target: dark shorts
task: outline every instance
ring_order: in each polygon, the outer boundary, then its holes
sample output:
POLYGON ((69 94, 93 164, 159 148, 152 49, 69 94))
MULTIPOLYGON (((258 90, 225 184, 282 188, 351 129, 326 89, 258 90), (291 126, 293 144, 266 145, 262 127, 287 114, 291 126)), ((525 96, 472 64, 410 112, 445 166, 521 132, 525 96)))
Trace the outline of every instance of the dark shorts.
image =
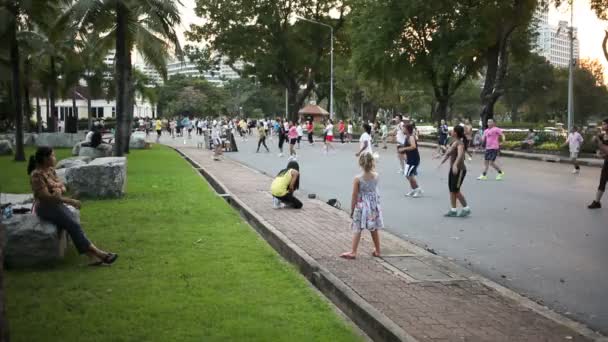
POLYGON ((598 188, 599 191, 604 191, 606 190, 606 186, 608 182, 608 159, 605 159, 604 162, 601 173, 600 182, 598 188))
POLYGON ((414 165, 412 165, 406 164, 405 171, 404 169, 404 174, 406 177, 410 177, 417 176, 417 169, 419 165, 418 164, 414 165))
POLYGON ((499 150, 494 149, 490 149, 485 151, 485 160, 488 161, 495 161, 498 156, 499 152, 499 150))
POLYGON ((463 182, 466 175, 466 169, 461 169, 455 176, 450 167, 448 181, 449 191, 452 193, 457 193, 459 192, 463 182))
POLYGON ((289 144, 294 145, 297 143, 297 138, 294 138, 289 140, 289 144))
POLYGON ((438 140, 439 145, 443 146, 447 145, 448 138, 447 135, 445 136, 439 136, 439 142, 438 140))
POLYGON ((162 135, 161 134, 161 130, 156 130, 158 136, 162 135))

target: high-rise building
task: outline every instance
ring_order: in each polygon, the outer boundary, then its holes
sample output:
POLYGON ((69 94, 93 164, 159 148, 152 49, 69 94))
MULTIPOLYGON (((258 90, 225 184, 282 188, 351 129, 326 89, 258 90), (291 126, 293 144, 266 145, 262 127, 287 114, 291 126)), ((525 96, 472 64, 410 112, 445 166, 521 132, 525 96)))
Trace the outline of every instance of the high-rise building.
MULTIPOLYGON (((537 10, 535 14, 535 25, 537 33, 537 37, 533 51, 546 58, 553 66, 568 68, 570 56, 570 27, 567 21, 560 21, 557 27, 549 25, 548 14, 549 10, 546 8, 537 10)), ((577 38, 577 28, 573 28, 573 37, 574 61, 578 60, 579 56, 579 42, 577 38)))
MULTIPOLYGON (((201 73, 194 62, 192 62, 187 59, 182 61, 176 60, 167 63, 167 75, 169 78, 176 75, 184 75, 190 77, 204 77, 209 82, 219 86, 223 86, 228 81, 232 79, 236 79, 240 77, 236 71, 226 63, 226 58, 220 58, 219 63, 214 69, 201 73)), ((158 84, 162 84, 162 79, 156 70, 149 66, 144 64, 136 64, 136 67, 149 77, 153 81, 158 84)), ((235 63, 235 68, 242 68, 243 64, 242 62, 235 63)))

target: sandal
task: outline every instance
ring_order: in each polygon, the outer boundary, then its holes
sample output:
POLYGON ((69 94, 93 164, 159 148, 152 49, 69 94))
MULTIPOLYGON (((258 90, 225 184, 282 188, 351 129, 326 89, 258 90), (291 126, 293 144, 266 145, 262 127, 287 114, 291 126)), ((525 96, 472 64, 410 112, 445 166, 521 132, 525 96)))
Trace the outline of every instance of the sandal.
POLYGON ((340 255, 341 259, 342 258, 351 260, 356 259, 356 255, 354 255, 350 252, 347 252, 340 255))
POLYGON ((381 256, 379 252, 378 254, 378 252, 374 250, 372 253, 372 256, 375 257, 380 258, 381 256))
POLYGON ((102 263, 104 263, 108 265, 110 265, 114 263, 118 257, 118 255, 114 253, 109 253, 102 259, 102 263))

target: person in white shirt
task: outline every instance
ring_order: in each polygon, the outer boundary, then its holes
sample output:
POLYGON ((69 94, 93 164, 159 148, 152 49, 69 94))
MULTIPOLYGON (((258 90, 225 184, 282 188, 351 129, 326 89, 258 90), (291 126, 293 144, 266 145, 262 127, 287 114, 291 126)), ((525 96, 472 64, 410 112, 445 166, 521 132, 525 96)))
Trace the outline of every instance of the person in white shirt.
POLYGON ((363 126, 364 133, 361 136, 359 140, 359 150, 356 154, 357 157, 364 153, 368 153, 373 154, 372 146, 371 127, 370 125, 366 123, 363 126))
POLYGON ((580 167, 577 161, 578 156, 580 151, 580 148, 584 140, 579 132, 577 126, 573 127, 571 132, 568 136, 565 145, 569 146, 570 157, 574 165, 574 170, 571 172, 574 174, 580 174, 580 167))
POLYGON ((400 169, 399 169, 398 173, 403 174, 405 168, 406 152, 399 152, 399 147, 405 144, 406 137, 404 129, 404 124, 402 115, 395 115, 396 127, 396 135, 397 149, 397 153, 399 164, 400 169))
POLYGON ((350 120, 348 121, 347 130, 347 138, 350 144, 351 142, 352 144, 353 127, 352 121, 350 120))
POLYGON ((214 125, 212 129, 211 137, 213 142, 214 151, 213 160, 220 160, 220 158, 223 154, 222 148, 221 129, 218 125, 214 125))
POLYGON ((330 118, 324 130, 325 137, 325 141, 324 145, 325 149, 324 148, 324 153, 328 154, 330 147, 332 150, 336 150, 335 149, 332 144, 333 140, 333 122, 330 118))
POLYGON ((300 145, 303 135, 303 128, 301 122, 298 121, 297 127, 296 128, 298 136, 297 139, 297 148, 300 149, 300 145))

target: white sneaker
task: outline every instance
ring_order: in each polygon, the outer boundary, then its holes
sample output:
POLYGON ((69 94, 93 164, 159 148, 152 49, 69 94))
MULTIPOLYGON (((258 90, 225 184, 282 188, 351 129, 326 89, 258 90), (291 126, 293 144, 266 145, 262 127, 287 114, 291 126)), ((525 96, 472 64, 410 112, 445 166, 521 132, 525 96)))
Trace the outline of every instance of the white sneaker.
POLYGON ((580 170, 575 169, 571 172, 574 174, 579 174, 580 172, 580 170))
POLYGON ((421 188, 417 188, 412 196, 413 198, 417 198, 422 197, 423 193, 423 190, 421 188))
POLYGON ((409 197, 410 197, 414 195, 416 192, 416 190, 412 190, 410 191, 404 196, 409 197))
POLYGON ((283 157, 283 153, 279 153, 278 156, 279 157, 283 157))
POLYGON ((273 197, 273 208, 276 209, 280 208, 280 201, 275 197, 273 197))

